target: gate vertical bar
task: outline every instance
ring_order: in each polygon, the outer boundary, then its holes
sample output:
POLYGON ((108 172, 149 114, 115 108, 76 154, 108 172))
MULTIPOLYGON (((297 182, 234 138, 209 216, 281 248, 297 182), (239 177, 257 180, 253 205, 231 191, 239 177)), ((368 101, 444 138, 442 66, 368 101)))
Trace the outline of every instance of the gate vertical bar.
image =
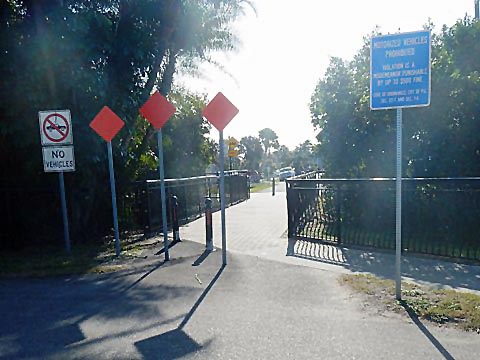
POLYGON ((397 144, 396 189, 396 264, 395 268, 396 292, 396 299, 401 301, 401 250, 402 206, 401 201, 402 203, 402 108, 397 108, 397 144))
POLYGON ((68 254, 70 254, 71 250, 71 246, 69 232, 69 226, 67 208, 65 190, 64 178, 64 174, 63 171, 59 172, 59 176, 60 194, 62 211, 64 235, 65 249, 68 254))
POLYGON ((160 127, 157 132, 157 137, 159 157, 160 186, 161 194, 161 199, 162 221, 163 235, 164 239, 165 261, 169 261, 169 256, 168 233, 167 221, 166 204, 165 177, 164 172, 163 146, 162 135, 162 131, 160 127))
POLYGON ((226 235, 225 212, 225 189, 224 166, 224 148, 223 131, 219 131, 219 137, 220 151, 219 155, 220 175, 220 194, 221 216, 222 240, 222 253, 223 265, 227 265, 226 242, 226 235))

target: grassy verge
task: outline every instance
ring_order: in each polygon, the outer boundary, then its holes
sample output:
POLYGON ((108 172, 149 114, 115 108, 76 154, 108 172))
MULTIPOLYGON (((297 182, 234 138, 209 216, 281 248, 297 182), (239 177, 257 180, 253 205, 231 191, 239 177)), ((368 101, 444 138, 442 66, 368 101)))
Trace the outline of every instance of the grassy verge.
POLYGON ((47 247, 32 249, 26 249, 19 252, 9 252, 0 254, 0 277, 43 277, 95 273, 102 273, 116 271, 126 268, 127 262, 132 259, 139 257, 145 248, 152 245, 151 243, 145 244, 133 241, 122 241, 122 253, 118 259, 115 255, 114 244, 110 241, 105 242, 76 245, 72 246, 72 250, 71 254, 66 254, 63 249, 57 248, 47 247))
POLYGON ((412 311, 417 317, 425 319, 438 324, 443 324, 452 325, 466 331, 475 331, 480 334, 480 296, 474 294, 442 289, 435 289, 408 283, 402 283, 402 304, 395 299, 395 283, 391 280, 380 279, 372 275, 343 275, 340 281, 357 292, 365 294, 372 300, 387 310, 398 312, 412 311))
POLYGON ((272 187, 272 183, 270 182, 261 182, 259 183, 255 183, 251 184, 250 192, 258 192, 264 190, 273 188, 272 187))

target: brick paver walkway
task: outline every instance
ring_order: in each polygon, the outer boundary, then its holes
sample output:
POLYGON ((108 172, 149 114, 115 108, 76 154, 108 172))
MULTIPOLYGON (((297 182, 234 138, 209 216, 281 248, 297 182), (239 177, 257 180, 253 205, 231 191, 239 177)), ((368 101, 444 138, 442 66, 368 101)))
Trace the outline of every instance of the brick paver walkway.
MULTIPOLYGON (((272 196, 271 191, 256 193, 251 193, 251 199, 226 209, 227 250, 239 252, 252 255, 265 256, 273 251, 285 257, 288 243, 286 234, 287 230, 287 212, 285 184, 281 183, 277 185, 276 195, 272 196)), ((203 217, 180 228, 180 235, 182 239, 205 243, 205 219, 203 217)), ((214 246, 221 249, 221 215, 219 210, 213 214, 214 234, 214 246)))

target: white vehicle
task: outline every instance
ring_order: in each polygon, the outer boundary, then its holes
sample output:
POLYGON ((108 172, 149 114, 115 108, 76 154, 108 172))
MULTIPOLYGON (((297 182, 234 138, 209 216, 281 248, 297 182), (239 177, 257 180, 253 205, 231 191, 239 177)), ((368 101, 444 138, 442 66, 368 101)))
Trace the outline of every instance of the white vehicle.
POLYGON ((291 167, 284 167, 279 170, 279 180, 282 181, 283 181, 288 178, 291 177, 295 176, 295 172, 293 168, 291 167))

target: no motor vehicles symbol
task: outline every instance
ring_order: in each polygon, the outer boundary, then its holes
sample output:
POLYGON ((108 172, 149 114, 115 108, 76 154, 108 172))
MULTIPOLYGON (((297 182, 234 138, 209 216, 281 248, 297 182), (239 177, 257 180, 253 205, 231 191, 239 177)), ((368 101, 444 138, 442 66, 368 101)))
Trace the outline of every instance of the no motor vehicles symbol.
POLYGON ((60 111, 43 111, 39 112, 39 116, 41 135, 42 145, 63 145, 72 144, 71 121, 69 110, 64 110, 60 111))

